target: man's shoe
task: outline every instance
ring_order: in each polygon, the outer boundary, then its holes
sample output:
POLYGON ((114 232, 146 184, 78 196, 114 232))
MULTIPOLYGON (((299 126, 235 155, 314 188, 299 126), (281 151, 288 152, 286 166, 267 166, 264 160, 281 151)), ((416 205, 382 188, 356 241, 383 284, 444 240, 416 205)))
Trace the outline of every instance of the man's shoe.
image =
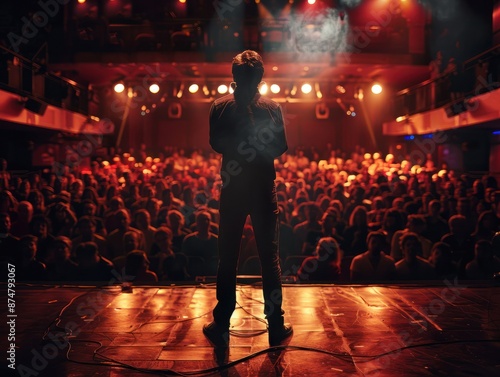
POLYGON ((269 340, 269 344, 271 347, 278 346, 283 343, 283 341, 290 337, 293 333, 293 329, 291 325, 288 323, 284 324, 284 325, 277 328, 272 328, 270 327, 268 332, 269 340))
POLYGON ((229 347, 229 327, 220 326, 215 322, 211 322, 203 326, 203 332, 210 342, 216 347, 229 347))

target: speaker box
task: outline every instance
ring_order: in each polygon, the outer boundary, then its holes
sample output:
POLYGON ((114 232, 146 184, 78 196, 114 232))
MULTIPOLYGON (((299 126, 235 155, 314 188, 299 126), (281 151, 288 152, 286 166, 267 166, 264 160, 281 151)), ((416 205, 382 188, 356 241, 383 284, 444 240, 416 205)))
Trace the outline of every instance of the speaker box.
POLYGON ((315 111, 316 119, 320 120, 321 119, 328 119, 329 117, 329 108, 323 103, 317 103, 316 106, 315 111))
POLYGON ((182 106, 181 104, 177 102, 172 102, 174 103, 170 103, 168 109, 168 117, 171 119, 180 119, 182 116, 182 106))
POLYGON ((27 110, 35 113, 43 116, 47 108, 47 104, 44 103, 33 99, 27 99, 27 100, 24 105, 24 106, 27 110))

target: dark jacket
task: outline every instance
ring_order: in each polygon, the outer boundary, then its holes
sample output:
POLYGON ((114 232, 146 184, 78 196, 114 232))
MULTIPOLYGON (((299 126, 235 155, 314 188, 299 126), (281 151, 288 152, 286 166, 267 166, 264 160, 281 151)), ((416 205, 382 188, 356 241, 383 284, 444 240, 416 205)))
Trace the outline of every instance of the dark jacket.
POLYGON ((230 94, 215 100, 211 107, 210 114, 210 144, 215 151, 223 155, 221 173, 222 179, 249 179, 263 181, 273 181, 276 177, 273 161, 288 149, 285 133, 284 124, 281 108, 279 104, 257 93, 249 104, 236 101, 234 95, 230 94))

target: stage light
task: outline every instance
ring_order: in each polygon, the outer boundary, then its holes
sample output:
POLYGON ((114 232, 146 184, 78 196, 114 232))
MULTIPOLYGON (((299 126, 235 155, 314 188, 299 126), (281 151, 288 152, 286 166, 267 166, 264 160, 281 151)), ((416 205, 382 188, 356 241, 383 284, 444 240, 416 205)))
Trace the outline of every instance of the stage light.
POLYGON ((85 0, 78 0, 79 5, 80 4, 83 4, 87 1, 85 0))
POLYGON ((155 84, 151 84, 149 88, 149 91, 154 94, 158 93, 160 90, 160 88, 158 84, 154 83, 155 84))
POLYGON ((316 2, 316 0, 308 0, 308 4, 310 5, 314 5, 316 2))
POLYGON ((117 93, 122 93, 125 89, 125 87, 123 83, 120 82, 116 84, 115 83, 114 90, 117 93))
POLYGON ((270 89, 272 93, 276 94, 280 92, 280 86, 276 84, 272 84, 270 88, 270 89))
POLYGON ((208 89, 207 85, 203 85, 202 89, 204 94, 204 95, 208 96, 210 93, 209 89, 208 89))
POLYGON ((259 89, 260 94, 264 95, 268 92, 268 88, 269 89, 267 84, 265 83, 261 85, 259 89))
POLYGON ((378 94, 382 93, 383 89, 382 87, 379 83, 375 83, 374 85, 373 83, 371 90, 373 94, 378 94))
POLYGON ((199 90, 199 86, 196 84, 191 84, 188 90, 189 90, 189 92, 193 94, 197 92, 199 90))
POLYGON ((365 99, 365 93, 364 95, 363 89, 359 88, 356 91, 356 95, 355 93, 354 97, 360 100, 361 101, 362 101, 364 97, 365 99))
POLYGON ((339 83, 336 87, 336 89, 337 93, 341 94, 345 94, 346 92, 346 90, 344 86, 340 84, 339 83))
POLYGON ((312 90, 312 88, 310 84, 306 83, 307 84, 303 84, 301 88, 302 93, 307 94, 311 92, 312 90))
POLYGON ((228 88, 227 85, 223 84, 222 84, 220 85, 219 85, 217 90, 219 94, 224 94, 228 92, 228 88))
POLYGON ((315 83, 315 89, 317 98, 320 99, 323 97, 322 92, 321 92, 319 83, 315 83))

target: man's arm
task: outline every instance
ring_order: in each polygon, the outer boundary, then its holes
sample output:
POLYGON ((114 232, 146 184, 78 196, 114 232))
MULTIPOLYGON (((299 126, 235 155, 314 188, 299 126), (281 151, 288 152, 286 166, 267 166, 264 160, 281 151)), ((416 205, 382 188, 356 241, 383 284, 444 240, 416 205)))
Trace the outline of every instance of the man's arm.
POLYGON ((272 157, 276 158, 280 156, 288 150, 288 146, 286 137, 285 126, 282 112, 282 108, 279 104, 276 111, 276 115, 274 119, 276 132, 276 154, 272 157))
POLYGON ((216 109, 215 103, 212 103, 210 110, 209 117, 209 142, 213 150, 218 153, 222 154, 224 150, 224 144, 221 129, 221 123, 219 119, 218 120, 218 115, 216 109))

